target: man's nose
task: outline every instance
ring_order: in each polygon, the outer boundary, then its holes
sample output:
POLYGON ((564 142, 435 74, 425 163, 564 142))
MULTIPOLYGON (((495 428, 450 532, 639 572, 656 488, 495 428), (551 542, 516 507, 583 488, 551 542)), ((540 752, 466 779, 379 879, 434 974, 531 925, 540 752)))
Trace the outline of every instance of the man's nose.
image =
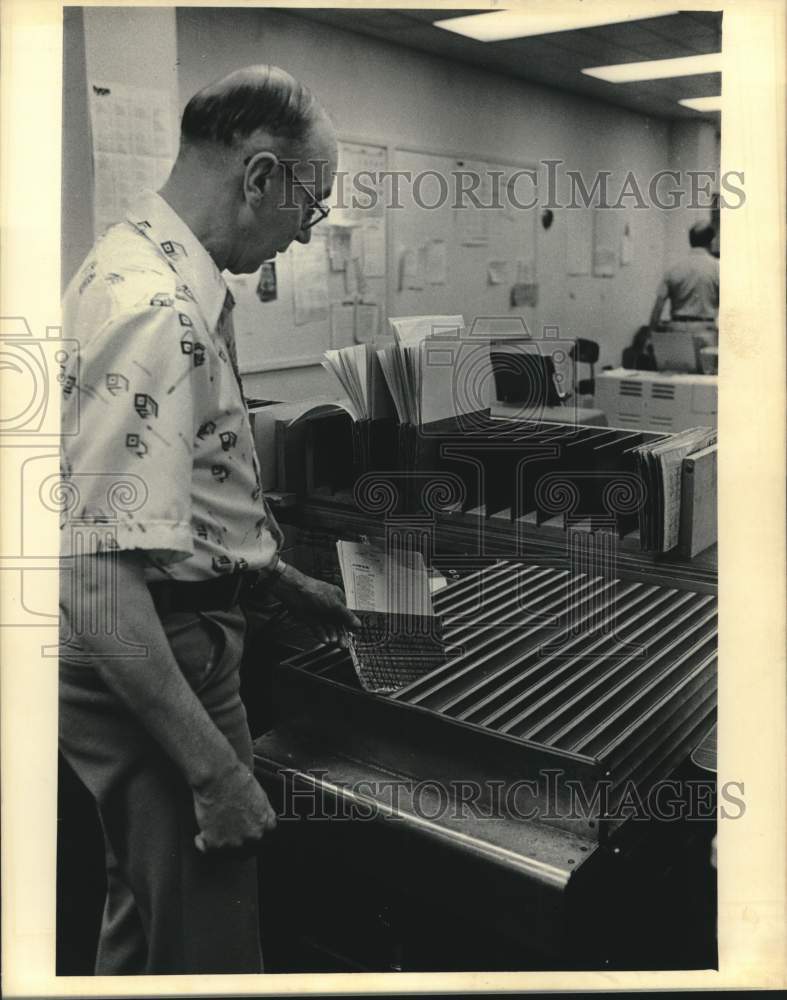
POLYGON ((311 228, 306 229, 301 229, 297 235, 296 238, 297 241, 303 244, 308 244, 310 241, 312 235, 311 228))

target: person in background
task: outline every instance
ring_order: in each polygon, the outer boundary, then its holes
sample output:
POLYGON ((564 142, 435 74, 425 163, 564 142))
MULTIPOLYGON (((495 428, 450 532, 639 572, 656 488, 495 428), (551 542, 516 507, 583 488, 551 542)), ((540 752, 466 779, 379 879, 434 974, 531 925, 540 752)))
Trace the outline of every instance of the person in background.
POLYGON ((669 329, 684 330, 688 333, 701 332, 710 328, 715 329, 719 304, 719 261, 709 252, 716 232, 710 223, 695 223, 689 230, 690 251, 686 257, 668 269, 659 286, 650 318, 650 330, 656 329, 660 322, 665 303, 669 300, 670 310, 669 329))
POLYGON ((622 365, 625 369, 655 371, 657 367, 650 338, 650 326, 644 325, 639 328, 635 334, 629 347, 625 348, 622 353, 622 365))
POLYGON ((244 601, 249 594, 271 593, 326 642, 346 643, 345 629, 359 627, 339 588, 305 575, 280 558, 283 535, 266 503, 238 368, 232 318, 233 300, 221 272, 250 275, 294 242, 309 243, 312 227, 324 217, 336 167, 336 140, 331 122, 313 95, 292 76, 273 66, 251 66, 233 73, 192 96, 182 115, 180 153, 161 192, 148 192, 98 240, 65 294, 64 327, 79 343, 79 358, 63 376, 63 418, 79 430, 62 438, 62 489, 70 496, 61 527, 60 749, 96 801, 105 839, 107 893, 95 968, 97 974, 261 973, 255 847, 276 826, 275 812, 253 774, 251 738, 238 684, 245 632, 244 601))

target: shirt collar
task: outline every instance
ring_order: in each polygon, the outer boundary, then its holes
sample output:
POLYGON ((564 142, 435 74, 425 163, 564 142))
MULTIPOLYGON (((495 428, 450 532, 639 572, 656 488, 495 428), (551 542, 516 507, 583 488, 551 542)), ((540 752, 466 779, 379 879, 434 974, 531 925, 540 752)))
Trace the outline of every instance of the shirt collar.
POLYGON ((229 291, 225 281, 211 256, 183 220, 161 196, 151 191, 144 191, 127 214, 128 221, 154 243, 161 254, 172 266, 192 292, 211 329, 215 329, 229 291))

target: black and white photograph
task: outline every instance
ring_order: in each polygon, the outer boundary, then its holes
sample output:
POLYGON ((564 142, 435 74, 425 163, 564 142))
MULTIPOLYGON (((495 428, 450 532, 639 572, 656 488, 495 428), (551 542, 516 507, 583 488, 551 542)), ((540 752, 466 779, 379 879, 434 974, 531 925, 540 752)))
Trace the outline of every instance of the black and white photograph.
POLYGON ((457 4, 27 5, 5 33, 12 56, 36 50, 63 81, 59 93, 15 63, 12 176, 27 192, 12 202, 3 226, 28 252, 3 256, 2 376, 12 391, 3 407, 3 641, 19 652, 3 657, 4 950, 15 948, 8 995, 390 991, 464 982, 469 989, 784 986, 785 360, 784 3, 585 3, 457 4), (45 164, 25 146, 58 132, 60 144, 45 164))

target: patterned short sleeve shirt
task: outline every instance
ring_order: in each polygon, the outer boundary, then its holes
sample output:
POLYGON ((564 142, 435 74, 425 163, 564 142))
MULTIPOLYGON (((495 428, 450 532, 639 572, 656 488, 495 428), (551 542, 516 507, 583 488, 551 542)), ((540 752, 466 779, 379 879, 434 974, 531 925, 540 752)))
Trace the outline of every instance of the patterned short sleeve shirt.
POLYGON ((262 498, 258 461, 237 369, 231 318, 233 300, 212 258, 183 221, 160 196, 147 192, 123 222, 110 228, 97 243, 68 288, 64 302, 64 333, 78 341, 78 350, 63 381, 63 420, 78 430, 62 438, 61 469, 68 501, 62 524, 61 555, 113 548, 146 552, 148 580, 171 578, 193 581, 272 565, 281 543, 281 532, 262 498))

